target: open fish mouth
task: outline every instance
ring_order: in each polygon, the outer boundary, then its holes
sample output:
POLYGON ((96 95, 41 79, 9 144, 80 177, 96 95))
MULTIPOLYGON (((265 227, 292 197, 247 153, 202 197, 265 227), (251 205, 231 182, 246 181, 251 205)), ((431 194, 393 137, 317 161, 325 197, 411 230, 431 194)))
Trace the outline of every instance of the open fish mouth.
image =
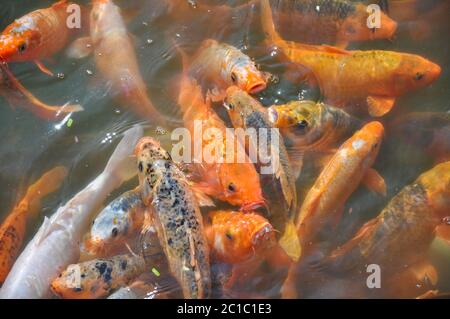
POLYGON ((267 204, 265 200, 260 200, 258 201, 251 202, 249 203, 245 203, 242 205, 240 210, 244 212, 247 212, 255 210, 259 208, 263 208, 268 209, 268 208, 267 204))
POLYGON ((254 94, 258 93, 262 91, 266 88, 266 83, 264 82, 258 82, 256 83, 252 83, 247 89, 247 90, 250 94, 254 94))

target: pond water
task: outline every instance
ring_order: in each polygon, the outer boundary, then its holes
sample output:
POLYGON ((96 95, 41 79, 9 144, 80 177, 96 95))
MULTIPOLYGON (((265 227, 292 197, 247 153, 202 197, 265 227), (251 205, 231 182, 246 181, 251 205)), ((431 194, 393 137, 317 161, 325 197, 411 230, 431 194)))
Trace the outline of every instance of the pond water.
MULTIPOLYGON (((99 72, 92 57, 74 61, 62 53, 45 62, 47 67, 60 76, 51 77, 41 72, 31 63, 10 63, 10 70, 36 97, 51 105, 61 105, 68 101, 81 104, 85 111, 72 114, 69 126, 66 121, 53 122, 41 120, 20 106, 10 106, 5 99, 0 98, 0 219, 4 219, 24 194, 28 186, 46 171, 62 164, 70 170, 60 190, 45 198, 39 215, 28 229, 26 242, 32 237, 46 216, 50 216, 62 205, 92 180, 101 170, 124 131, 139 122, 145 126, 147 135, 157 136, 170 149, 170 134, 162 135, 155 134, 155 128, 112 97, 99 72)), ((258 97, 265 106, 284 103, 298 98, 318 100, 321 93, 305 84, 295 85, 283 76, 286 66, 264 44, 264 35, 261 29, 258 5, 236 8, 248 1, 199 1, 198 7, 187 1, 169 1, 177 4, 171 7, 165 0, 116 0, 116 4, 122 8, 136 51, 141 72, 147 86, 149 95, 155 106, 168 117, 181 118, 173 85, 181 69, 180 57, 173 45, 174 40, 193 53, 205 39, 211 38, 234 45, 255 60, 262 70, 272 73, 277 77, 258 97), (202 4, 208 4, 208 9, 203 9, 202 4)), ((433 167, 434 159, 419 146, 405 142, 388 129, 393 120, 409 112, 450 112, 450 58, 448 0, 417 0, 421 7, 408 16, 402 8, 392 12, 399 17, 397 33, 393 39, 351 43, 349 49, 381 49, 418 54, 440 65, 443 70, 438 80, 428 87, 404 95, 398 99, 392 111, 380 120, 387 127, 385 138, 374 166, 385 179, 387 186, 386 198, 374 194, 361 187, 347 200, 343 216, 332 237, 327 239, 329 245, 335 246, 345 243, 365 222, 379 213, 393 196, 423 172, 433 167)), ((383 292, 353 289, 351 283, 354 273, 343 277, 326 274, 301 279, 298 284, 302 291, 302 297, 384 297, 383 292)), ((277 269, 264 265, 246 283, 235 288, 231 296, 278 298, 287 268, 277 269)), ((450 291, 450 248, 443 240, 435 240, 430 249, 428 258, 438 271, 437 289, 444 292, 450 291)), ((50 6, 52 1, 38 0, 2 0, 0 6, 0 26, 2 30, 15 19, 33 10, 50 6)), ((301 202, 319 173, 306 163, 301 177, 297 182, 301 202)), ((412 1, 393 0, 387 2, 392 10, 403 5, 409 8, 412 1)), ((111 195, 110 199, 137 185, 137 179, 128 183, 111 195)), ((79 1, 87 5, 88 1, 79 1)))

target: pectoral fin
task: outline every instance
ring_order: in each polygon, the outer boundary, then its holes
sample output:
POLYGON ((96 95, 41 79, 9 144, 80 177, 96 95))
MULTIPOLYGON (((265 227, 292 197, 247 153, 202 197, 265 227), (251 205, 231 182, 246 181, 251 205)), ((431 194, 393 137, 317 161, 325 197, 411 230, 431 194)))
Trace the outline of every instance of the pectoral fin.
POLYGON ((444 240, 448 243, 450 244, 450 225, 444 224, 437 226, 436 229, 435 233, 437 237, 444 240))
POLYGON ((54 76, 53 72, 51 71, 44 65, 40 61, 36 60, 37 61, 34 61, 36 65, 39 69, 41 71, 46 74, 50 76, 54 76))
POLYGON ((212 199, 207 195, 205 193, 201 188, 202 187, 197 187, 195 186, 197 185, 192 183, 192 189, 197 200, 199 205, 202 207, 215 207, 215 205, 212 199))
POLYGON ((288 149, 289 158, 291 166, 292 171, 294 175, 294 179, 297 180, 301 174, 302 169, 303 165, 304 153, 303 151, 297 151, 294 149, 290 150, 288 149))
POLYGON ((371 168, 369 168, 365 176, 363 177, 362 182, 370 191, 374 192, 383 196, 387 196, 387 189, 386 184, 384 179, 375 169, 371 168))
POLYGON ((297 262, 301 255, 301 247, 297 232, 297 230, 293 220, 289 220, 285 227, 284 232, 282 236, 279 241, 280 246, 293 261, 297 262))
POLYGON ((93 49, 93 47, 91 37, 82 37, 77 39, 71 43, 66 51, 66 54, 69 58, 74 59, 80 59, 84 58, 88 56, 92 53, 93 49))
POLYGON ((369 114, 373 117, 380 117, 389 112, 392 108, 395 102, 395 98, 390 97, 374 96, 368 96, 367 98, 368 110, 369 114))

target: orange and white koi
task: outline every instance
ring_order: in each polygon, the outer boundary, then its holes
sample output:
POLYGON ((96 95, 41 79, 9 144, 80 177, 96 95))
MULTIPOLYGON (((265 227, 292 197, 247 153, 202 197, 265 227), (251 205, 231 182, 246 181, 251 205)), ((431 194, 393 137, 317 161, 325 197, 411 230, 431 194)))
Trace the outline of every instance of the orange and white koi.
POLYGON ((69 265, 51 284, 51 288, 54 294, 65 299, 96 299, 108 296, 114 290, 125 285, 145 271, 145 262, 142 257, 135 255, 119 255, 114 257, 106 259, 96 259, 78 264, 69 265))

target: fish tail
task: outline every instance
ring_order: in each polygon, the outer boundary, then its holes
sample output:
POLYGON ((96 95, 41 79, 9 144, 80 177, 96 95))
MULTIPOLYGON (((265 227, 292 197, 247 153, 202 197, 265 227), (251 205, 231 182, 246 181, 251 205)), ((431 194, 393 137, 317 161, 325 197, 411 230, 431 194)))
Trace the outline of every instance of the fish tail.
POLYGON ((133 177, 137 174, 136 169, 136 165, 134 160, 132 156, 135 147, 139 140, 143 135, 143 130, 141 126, 137 125, 125 131, 124 136, 116 148, 108 162, 105 169, 103 173, 108 176, 112 176, 116 178, 119 183, 125 182, 133 177))
POLYGON ((274 44, 277 44, 281 42, 284 42, 276 30, 275 25, 273 19, 272 11, 270 5, 269 0, 262 0, 261 3, 261 20, 262 28, 264 32, 268 37, 270 41, 274 44))
POLYGON ((282 236, 279 241, 279 245, 294 262, 297 262, 301 256, 302 250, 296 227, 292 218, 287 223, 285 227, 284 232, 282 236))

